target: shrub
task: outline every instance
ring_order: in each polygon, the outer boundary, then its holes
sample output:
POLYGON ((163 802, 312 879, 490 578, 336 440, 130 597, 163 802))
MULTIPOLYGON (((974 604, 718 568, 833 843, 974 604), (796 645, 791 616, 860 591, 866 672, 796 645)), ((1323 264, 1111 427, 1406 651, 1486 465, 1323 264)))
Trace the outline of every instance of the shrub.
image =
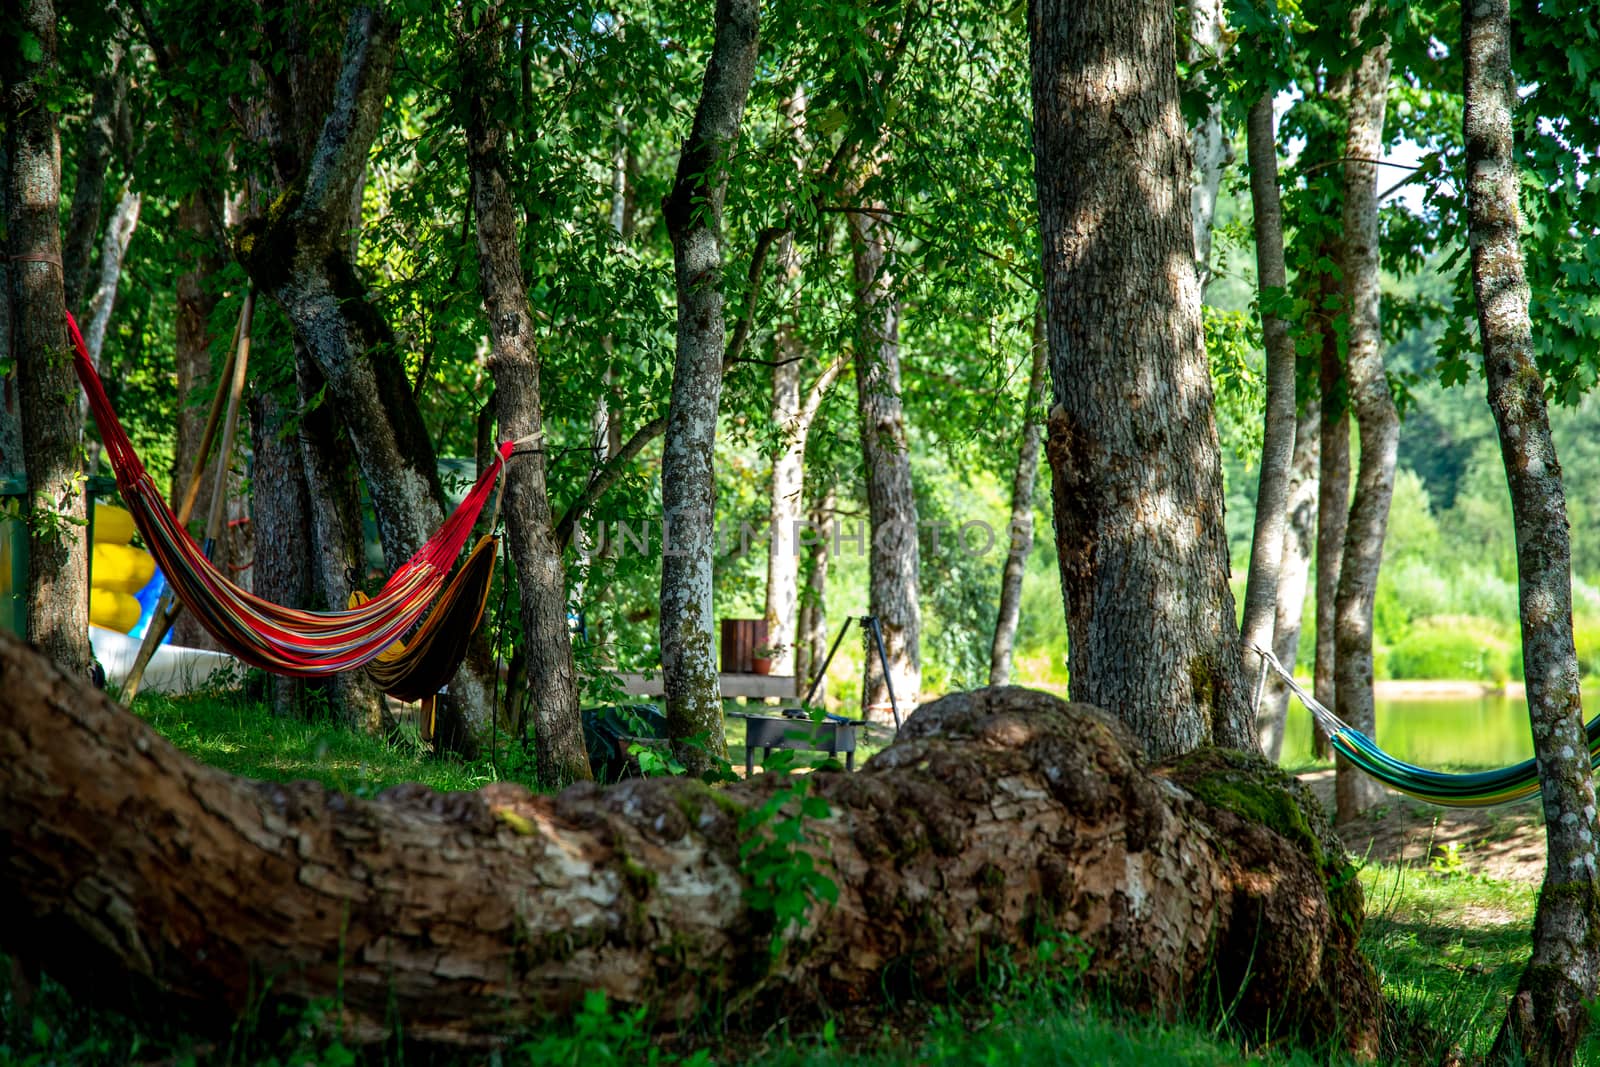
POLYGON ((1504 685, 1512 673, 1512 642, 1502 635, 1502 628, 1492 620, 1473 616, 1438 616, 1418 621, 1409 634, 1391 647, 1387 659, 1391 677, 1403 679, 1472 679, 1504 685))

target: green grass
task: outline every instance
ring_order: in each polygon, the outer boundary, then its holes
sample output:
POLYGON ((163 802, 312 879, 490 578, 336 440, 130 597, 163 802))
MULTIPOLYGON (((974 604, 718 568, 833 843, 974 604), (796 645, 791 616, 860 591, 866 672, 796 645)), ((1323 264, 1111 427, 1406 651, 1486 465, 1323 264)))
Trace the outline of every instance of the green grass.
MULTIPOLYGON (((502 1059, 505 1064, 684 1064, 741 1063, 798 1067, 993 1064, 1015 1067, 1037 1064, 1322 1064, 1342 1062, 1335 1056, 1281 1046, 1245 1048, 1228 1029, 1194 1022, 1158 1022, 1082 994, 1072 973, 1002 968, 956 1005, 884 1005, 882 1032, 843 1040, 832 1032, 705 1035, 705 1047, 692 1051, 657 1046, 644 1013, 612 1010, 601 1002, 513 1045, 502 1059)), ((1436 1032, 1436 1046, 1457 1046, 1470 1058, 1486 1051, 1526 959, 1536 892, 1532 887, 1461 875, 1370 865, 1361 874, 1368 904, 1363 946, 1383 980, 1385 994, 1405 1016, 1436 1032)), ((439 789, 471 789, 508 774, 502 747, 498 769, 487 759, 469 763, 430 756, 414 741, 387 742, 351 733, 330 722, 310 723, 272 718, 261 706, 230 697, 172 700, 150 696, 138 711, 185 752, 232 773, 273 780, 311 779, 364 796, 397 783, 419 781, 439 789)), ((0 1067, 56 1063, 113 1064, 136 1060, 265 1064, 349 1064, 351 1053, 304 1021, 271 1040, 247 1022, 230 1045, 210 1049, 151 1020, 130 1020, 76 1003, 64 989, 46 982, 32 1015, 21 1012, 0 981, 0 1067)), ((399 1062, 381 1053, 374 1062, 399 1062)))

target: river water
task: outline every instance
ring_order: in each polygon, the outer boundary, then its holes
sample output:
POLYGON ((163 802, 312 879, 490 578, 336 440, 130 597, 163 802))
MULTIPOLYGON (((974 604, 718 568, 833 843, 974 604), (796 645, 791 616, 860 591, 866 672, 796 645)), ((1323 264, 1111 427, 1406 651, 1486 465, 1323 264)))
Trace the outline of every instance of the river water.
MULTIPOLYGON (((1533 756, 1526 701, 1522 697, 1492 696, 1464 699, 1430 699, 1378 700, 1376 708, 1376 741, 1395 758, 1420 766, 1439 769, 1488 769, 1518 762, 1533 756)), ((1311 722, 1309 713, 1292 699, 1286 729, 1282 761, 1287 766, 1303 765, 1310 757, 1311 722)), ((1585 692, 1586 716, 1592 717, 1600 707, 1599 694, 1585 692)))

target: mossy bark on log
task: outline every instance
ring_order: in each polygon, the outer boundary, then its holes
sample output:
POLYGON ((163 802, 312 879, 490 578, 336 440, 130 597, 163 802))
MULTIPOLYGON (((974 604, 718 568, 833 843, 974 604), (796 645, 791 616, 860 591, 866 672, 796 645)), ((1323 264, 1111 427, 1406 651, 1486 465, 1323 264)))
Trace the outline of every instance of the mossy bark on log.
POLYGON ((253 783, 192 762, 142 722, 3 635, 0 640, 0 902, 9 917, 0 948, 38 963, 79 992, 147 996, 202 1027, 223 1028, 265 988, 289 1000, 337 996, 345 1041, 383 1041, 400 1022, 408 1039, 484 1047, 574 1009, 594 987, 625 1005, 646 1004, 664 1021, 766 1006, 871 1019, 887 994, 942 996, 969 983, 986 954, 1052 932, 1078 937, 1090 951, 1089 982, 1170 1013, 1223 994, 1241 1026, 1328 1041, 1369 1057, 1376 1050, 1377 984, 1357 949, 1361 894, 1324 822, 1264 763, 1210 753, 1152 774, 1124 728, 1100 711, 1015 687, 952 695, 918 710, 894 744, 854 774, 818 772, 805 781, 832 814, 806 823, 806 845, 840 890, 836 905, 818 904, 775 960, 770 953, 771 916, 746 905, 740 817, 794 780, 766 774, 717 791, 684 779, 639 780, 605 790, 581 783, 552 798, 506 784, 454 795, 403 785, 368 801, 311 783, 253 783))

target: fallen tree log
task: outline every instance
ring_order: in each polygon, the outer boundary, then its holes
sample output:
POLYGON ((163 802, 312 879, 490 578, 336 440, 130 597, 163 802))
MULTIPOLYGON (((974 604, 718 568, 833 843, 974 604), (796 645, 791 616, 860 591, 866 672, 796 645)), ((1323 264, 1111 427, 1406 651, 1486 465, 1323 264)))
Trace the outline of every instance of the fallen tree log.
POLYGON ((266 990, 294 1001, 336 997, 344 1041, 408 1040, 490 1046, 570 1009, 592 988, 671 1020, 773 1004, 871 1019, 886 991, 941 995, 970 979, 984 954, 1052 932, 1080 938, 1090 955, 1087 979, 1160 1010, 1211 1001, 1257 1031, 1267 1026, 1370 1056, 1376 1051, 1379 1003, 1374 975, 1358 951, 1361 891, 1313 801, 1286 791, 1287 778, 1258 760, 1207 750, 1151 774, 1123 729, 1097 710, 1015 687, 953 695, 919 709, 892 745, 855 774, 820 772, 803 779, 806 796, 824 798, 830 814, 804 822, 803 846, 838 892, 837 903, 811 902, 808 921, 771 954, 772 913, 747 903, 753 859, 741 859, 742 817, 802 779, 767 774, 717 790, 686 779, 637 781, 606 789, 579 784, 552 798, 504 784, 452 795, 408 785, 362 800, 311 783, 275 784, 239 779, 190 761, 137 718, 4 635, 0 639, 0 945, 88 996, 149 999, 203 1029, 225 1028, 266 990))

